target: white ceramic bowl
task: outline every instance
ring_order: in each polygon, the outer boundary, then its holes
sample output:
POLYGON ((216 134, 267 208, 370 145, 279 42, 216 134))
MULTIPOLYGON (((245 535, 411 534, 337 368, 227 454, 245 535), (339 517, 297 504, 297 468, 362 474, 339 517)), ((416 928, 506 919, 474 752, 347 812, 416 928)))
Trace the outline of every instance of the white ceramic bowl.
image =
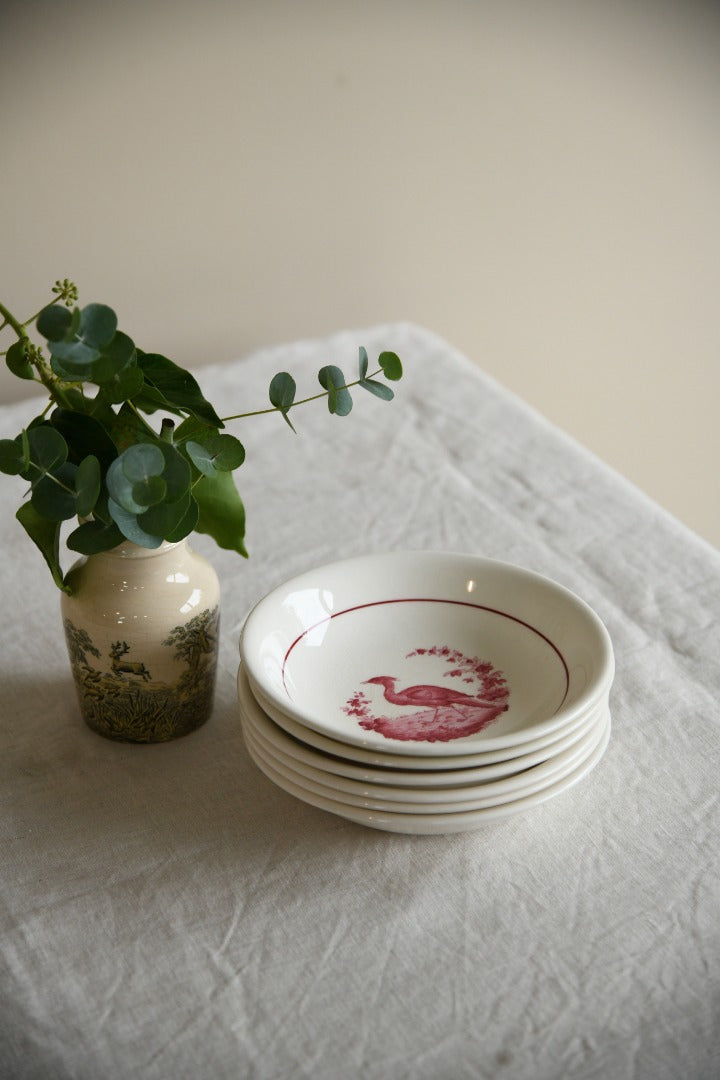
POLYGON ((292 760, 296 768, 309 767, 363 784, 367 787, 392 785, 396 788, 435 791, 443 798, 448 790, 461 793, 476 785, 490 784, 507 777, 528 774, 535 767, 556 758, 574 747, 610 711, 606 696, 589 710, 585 719, 559 738, 527 753, 504 760, 496 760, 496 755, 489 755, 493 760, 483 764, 483 755, 438 759, 450 763, 450 767, 426 769, 402 767, 408 762, 413 766, 427 762, 435 766, 435 759, 397 757, 397 763, 394 755, 367 755, 371 760, 356 760, 348 754, 364 753, 361 749, 333 742, 285 719, 286 727, 278 726, 264 711, 252 693, 241 664, 237 679, 238 699, 244 732, 247 728, 282 759, 292 760), (290 733, 288 726, 292 727, 295 734, 290 733))
POLYGON ((596 613, 571 591, 532 571, 471 555, 419 552, 395 552, 345 560, 311 570, 276 588, 254 607, 244 625, 239 645, 242 661, 254 692, 300 725, 346 744, 397 755, 439 758, 508 749, 556 732, 580 718, 610 688, 615 668, 610 636, 596 613))
POLYGON ((499 749, 482 750, 479 742, 477 751, 439 756, 407 754, 402 751, 393 754, 385 745, 378 748, 360 746, 324 735, 292 719, 289 715, 272 704, 257 687, 252 687, 241 663, 238 678, 238 689, 244 684, 250 696, 273 723, 296 740, 323 753, 349 761, 373 765, 381 769, 419 770, 425 773, 432 771, 446 773, 453 768, 464 772, 471 767, 487 768, 491 765, 503 766, 506 771, 516 771, 523 766, 517 759, 533 753, 552 754, 558 743, 575 736, 589 726, 595 712, 601 707, 608 707, 609 692, 605 693, 565 725, 529 740, 499 749))
POLYGON ((440 813, 400 813, 373 809, 349 804, 340 797, 330 798, 313 791, 301 780, 296 782, 281 774, 269 760, 257 753, 252 744, 247 747, 251 757, 268 779, 290 795, 313 806, 355 823, 386 832, 417 835, 439 835, 465 832, 530 809, 565 792, 584 778, 598 763, 606 750, 610 735, 610 720, 594 750, 571 772, 562 779, 530 795, 520 796, 505 803, 464 812, 440 813))
POLYGON ((534 793, 564 778, 586 759, 595 749, 609 722, 609 714, 605 712, 577 744, 554 758, 520 773, 500 780, 455 788, 437 788, 401 787, 388 783, 367 784, 318 769, 282 752, 276 745, 263 739, 251 723, 244 723, 243 730, 246 745, 283 776, 321 795, 340 799, 348 804, 372 809, 411 813, 461 812, 497 805, 534 793))

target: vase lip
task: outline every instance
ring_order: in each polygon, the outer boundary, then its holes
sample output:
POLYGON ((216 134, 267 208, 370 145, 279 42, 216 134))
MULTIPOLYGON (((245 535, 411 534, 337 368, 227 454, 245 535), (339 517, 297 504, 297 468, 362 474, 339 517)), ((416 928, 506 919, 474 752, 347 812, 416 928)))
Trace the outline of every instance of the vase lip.
POLYGON ((176 542, 163 541, 157 548, 146 548, 131 541, 127 540, 113 548, 97 554, 124 559, 149 558, 159 556, 187 545, 187 538, 176 542))

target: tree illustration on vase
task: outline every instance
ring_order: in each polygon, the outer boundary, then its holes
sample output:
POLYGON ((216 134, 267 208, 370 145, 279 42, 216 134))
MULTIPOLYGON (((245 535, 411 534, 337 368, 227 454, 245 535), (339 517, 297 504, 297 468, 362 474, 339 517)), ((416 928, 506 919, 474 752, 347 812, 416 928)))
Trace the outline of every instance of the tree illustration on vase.
MULTIPOLYGON (((174 628, 161 644, 161 649, 175 648, 174 659, 182 664, 181 674, 175 683, 152 678, 155 662, 147 656, 137 656, 131 642, 119 639, 109 642, 106 667, 94 666, 89 657, 102 661, 102 654, 88 632, 66 619, 64 625, 73 676, 83 717, 93 730, 111 739, 136 742, 161 742, 189 733, 206 721, 212 708, 217 664, 219 613, 218 607, 204 611, 174 628)), ((156 648, 154 655, 159 667, 164 665, 156 648)))
POLYGON ((363 686, 381 687, 381 698, 379 690, 367 691, 360 688, 350 697, 343 708, 345 714, 356 719, 360 727, 400 741, 446 742, 476 734, 488 726, 507 710, 510 691, 503 673, 486 660, 468 656, 448 646, 434 646, 412 650, 405 658, 435 658, 450 667, 442 673, 443 678, 455 680, 455 685, 441 685, 429 683, 399 686, 397 676, 375 675, 363 680, 363 686), (405 711, 379 712, 379 707, 389 705, 405 711))

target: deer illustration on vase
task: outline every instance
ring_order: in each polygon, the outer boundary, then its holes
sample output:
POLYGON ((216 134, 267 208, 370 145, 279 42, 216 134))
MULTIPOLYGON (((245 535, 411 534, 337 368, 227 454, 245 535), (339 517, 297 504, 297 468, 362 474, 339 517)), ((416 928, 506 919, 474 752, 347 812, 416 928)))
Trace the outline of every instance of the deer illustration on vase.
POLYGON ((139 676, 148 682, 151 678, 150 673, 143 662, 128 661, 120 659, 129 652, 130 647, 126 641, 122 642, 118 641, 111 644, 110 652, 112 669, 114 673, 121 675, 129 674, 139 676))

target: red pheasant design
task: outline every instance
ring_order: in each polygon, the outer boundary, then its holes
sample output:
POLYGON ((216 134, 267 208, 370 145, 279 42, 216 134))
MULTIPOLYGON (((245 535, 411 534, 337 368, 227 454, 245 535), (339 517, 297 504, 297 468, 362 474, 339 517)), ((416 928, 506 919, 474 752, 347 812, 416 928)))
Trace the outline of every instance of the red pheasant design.
POLYGON ((459 705, 470 706, 486 706, 492 703, 451 688, 432 685, 417 685, 408 687, 401 691, 395 689, 396 677, 378 676, 364 681, 368 684, 376 684, 384 686, 384 697, 389 703, 404 706, 424 706, 437 710, 443 707, 459 705))
POLYGON ((358 720, 360 727, 378 732, 388 738, 406 741, 449 741, 477 733, 508 709, 509 690, 502 674, 486 662, 464 658, 456 650, 434 648, 416 651, 413 655, 435 656, 455 666, 447 673, 452 677, 462 676, 470 669, 475 677, 463 681, 480 681, 477 693, 472 694, 449 687, 426 683, 397 688, 398 679, 394 676, 378 675, 365 680, 363 684, 382 686, 384 700, 394 706, 410 708, 412 712, 379 716, 371 712, 371 702, 364 690, 359 691, 347 702, 344 711, 358 720))

